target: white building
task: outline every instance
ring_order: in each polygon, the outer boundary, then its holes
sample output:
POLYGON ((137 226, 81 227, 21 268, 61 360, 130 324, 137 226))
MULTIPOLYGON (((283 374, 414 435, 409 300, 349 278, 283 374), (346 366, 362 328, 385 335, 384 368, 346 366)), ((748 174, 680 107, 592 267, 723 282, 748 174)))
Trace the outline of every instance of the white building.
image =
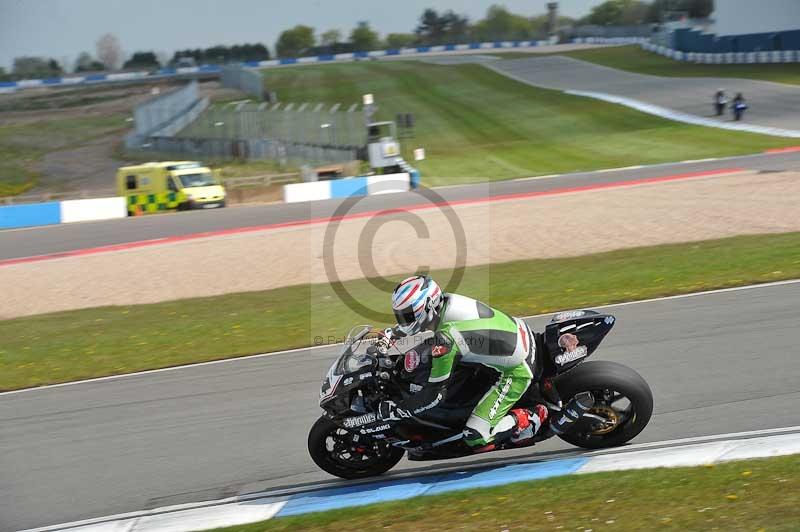
POLYGON ((800 0, 714 0, 714 11, 711 16, 714 22, 711 28, 707 30, 720 36, 775 32, 779 31, 800 30, 800 0))

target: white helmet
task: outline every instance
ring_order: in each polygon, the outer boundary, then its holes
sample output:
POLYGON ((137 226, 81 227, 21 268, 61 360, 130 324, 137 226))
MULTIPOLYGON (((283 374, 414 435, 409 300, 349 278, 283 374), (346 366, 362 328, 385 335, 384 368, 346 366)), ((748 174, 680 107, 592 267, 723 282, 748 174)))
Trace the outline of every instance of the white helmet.
POLYGON ((425 327, 433 322, 441 309, 443 298, 442 292, 437 283, 427 276, 413 276, 402 281, 394 290, 392 297, 392 307, 400 330, 409 335, 415 334, 422 331, 425 327))

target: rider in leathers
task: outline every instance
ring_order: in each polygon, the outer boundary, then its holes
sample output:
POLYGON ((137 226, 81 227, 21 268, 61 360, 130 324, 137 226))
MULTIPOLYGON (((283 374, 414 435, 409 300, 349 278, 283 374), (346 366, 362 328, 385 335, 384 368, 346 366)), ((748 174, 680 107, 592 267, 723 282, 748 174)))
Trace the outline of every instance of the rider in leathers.
MULTIPOLYGON (((512 407, 527 390, 533 378, 533 365, 536 351, 532 333, 526 323, 473 299, 455 294, 445 294, 429 276, 414 276, 404 280, 395 289, 392 296, 392 305, 400 334, 411 335, 424 331, 433 331, 432 366, 428 382, 420 391, 398 404, 391 401, 381 401, 378 410, 378 422, 395 422, 403 418, 422 414, 435 408, 445 400, 453 369, 459 362, 483 364, 496 370, 499 374, 498 380, 485 394, 474 409, 464 428, 464 441, 477 452, 494 450, 496 442, 509 440, 514 443, 522 443, 535 435, 547 417, 547 409, 539 404, 534 411, 512 407)), ((383 340, 384 348, 391 340, 391 328, 383 340)))

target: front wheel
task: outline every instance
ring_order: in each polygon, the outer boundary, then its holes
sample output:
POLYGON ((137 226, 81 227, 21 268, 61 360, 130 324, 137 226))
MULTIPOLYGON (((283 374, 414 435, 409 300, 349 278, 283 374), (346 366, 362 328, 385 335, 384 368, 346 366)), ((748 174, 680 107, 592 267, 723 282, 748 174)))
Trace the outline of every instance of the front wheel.
POLYGON ((620 446, 634 438, 643 430, 649 421, 653 410, 653 398, 651 389, 645 380, 634 370, 618 363, 607 361, 592 361, 581 364, 557 379, 556 386, 562 398, 568 399, 581 392, 591 392, 595 400, 595 406, 588 412, 597 417, 584 417, 567 433, 560 435, 562 439, 575 446, 592 449, 620 446))
POLYGON ((386 442, 354 434, 339 427, 329 419, 323 416, 318 419, 311 428, 308 438, 308 451, 315 464, 328 473, 346 479, 356 479, 380 475, 392 468, 401 460, 405 452, 402 448, 392 446, 386 442))

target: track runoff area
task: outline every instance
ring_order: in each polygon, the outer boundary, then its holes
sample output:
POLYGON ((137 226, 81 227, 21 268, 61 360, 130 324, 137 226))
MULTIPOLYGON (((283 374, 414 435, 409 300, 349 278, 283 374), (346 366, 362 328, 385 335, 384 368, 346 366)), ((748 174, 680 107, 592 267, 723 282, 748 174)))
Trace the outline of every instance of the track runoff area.
MULTIPOLYGON (((496 486, 513 482, 541 479, 557 476, 619 470, 700 465, 736 460, 800 453, 800 426, 796 423, 785 427, 723 433, 634 444, 619 448, 588 452, 565 450, 495 459, 489 457, 479 461, 451 465, 446 461, 424 473, 403 471, 372 481, 340 482, 321 481, 301 487, 272 489, 221 499, 171 506, 38 528, 29 530, 120 530, 141 531, 194 530, 249 523, 272 518, 442 493, 456 490, 496 486)), ((688 311, 695 310, 712 319, 697 326, 713 325, 713 320, 730 321, 738 308, 745 316, 754 311, 771 316, 767 307, 778 313, 800 293, 800 279, 604 306, 616 314, 655 314, 666 330, 645 332, 649 336, 659 337, 669 330, 679 330, 685 325, 682 320, 697 321, 697 316, 685 316, 688 311)), ((189 372, 202 364, 116 377, 120 379, 148 378, 164 371, 189 372)), ((656 346, 643 345, 643 359, 665 357, 656 346)), ((296 350, 255 356, 248 359, 298 356, 296 350)), ((222 361, 213 364, 228 365, 247 363, 247 358, 222 361)), ((680 434, 682 427, 675 425, 669 433, 654 427, 661 434, 680 434)), ((787 341, 793 333, 785 320, 785 338, 778 342, 787 341)), ((61 386, 79 388, 94 381, 85 381, 61 386)), ((40 388, 15 393, 38 393, 40 388)), ((666 371, 680 360, 665 364, 666 371)), ((534 316, 526 319, 533 321, 544 317, 534 316)), ((692 416, 692 412, 687 410, 682 417, 692 416)), ((796 368, 786 368, 789 373, 796 372, 796 368)), ((652 368, 645 374, 649 381, 652 368)), ((733 419, 742 419, 741 411, 733 419)), ((733 427, 734 423, 719 425, 733 427)))

